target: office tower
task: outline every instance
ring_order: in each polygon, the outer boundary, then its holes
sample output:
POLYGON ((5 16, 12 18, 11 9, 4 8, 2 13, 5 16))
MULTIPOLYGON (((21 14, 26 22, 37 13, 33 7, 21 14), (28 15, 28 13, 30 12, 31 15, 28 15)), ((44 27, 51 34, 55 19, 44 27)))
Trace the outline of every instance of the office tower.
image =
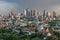
POLYGON ((46 15, 46 21, 51 21, 53 19, 51 17, 51 13, 49 12, 47 12, 46 15))
POLYGON ((13 19, 16 15, 15 11, 12 10, 10 14, 10 15, 13 19))
POLYGON ((37 12, 38 19, 40 16, 40 12, 37 12))
POLYGON ((38 20, 40 16, 40 12, 37 11, 36 17, 38 20))
POLYGON ((46 14, 46 19, 48 16, 48 11, 46 14))
POLYGON ((11 16, 15 17, 16 15, 15 11, 13 10, 12 9, 10 16, 11 16))
POLYGON ((52 13, 48 12, 48 16, 50 19, 51 15, 51 14, 52 13))
POLYGON ((27 18, 30 18, 31 12, 30 14, 30 9, 26 9, 26 14, 27 18))
POLYGON ((24 16, 25 18, 26 16, 26 12, 25 8, 23 12, 24 16))
POLYGON ((51 13, 49 12, 47 12, 46 15, 46 17, 51 17, 51 13))
POLYGON ((46 20, 46 14, 45 16, 46 11, 44 9, 42 19, 43 21, 46 20))
POLYGON ((48 11, 46 14, 46 21, 48 21, 48 11))
POLYGON ((43 19, 45 17, 45 13, 46 11, 44 9, 43 14, 43 19))
POLYGON ((20 19, 21 15, 20 11, 18 11, 18 19, 20 19))
POLYGON ((60 20, 60 15, 58 15, 58 20, 60 20))
POLYGON ((36 15, 35 13, 36 19, 38 19, 37 13, 37 9, 36 11, 36 15))
POLYGON ((48 15, 49 21, 52 21, 52 17, 50 12, 48 12, 48 15))
POLYGON ((54 10, 53 12, 53 16, 55 19, 56 16, 56 12, 54 10))
POLYGON ((56 13, 57 12, 53 11, 53 20, 56 20, 56 13))
POLYGON ((31 11, 31 17, 34 17, 35 15, 35 10, 33 8, 31 11))
POLYGON ((8 17, 10 18, 10 16, 11 18, 10 13, 8 17))

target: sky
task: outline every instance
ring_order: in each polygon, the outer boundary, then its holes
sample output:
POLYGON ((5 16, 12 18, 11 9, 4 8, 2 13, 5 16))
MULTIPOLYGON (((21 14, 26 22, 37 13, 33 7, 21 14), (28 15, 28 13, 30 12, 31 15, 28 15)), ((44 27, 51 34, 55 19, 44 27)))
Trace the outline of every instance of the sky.
POLYGON ((35 9, 41 12, 41 15, 44 9, 47 11, 51 12, 51 14, 54 10, 59 16, 60 14, 60 0, 0 0, 0 14, 5 14, 5 15, 9 14, 12 9, 16 11, 20 10, 20 12, 23 12, 23 9, 27 9, 27 8, 31 9, 35 9))

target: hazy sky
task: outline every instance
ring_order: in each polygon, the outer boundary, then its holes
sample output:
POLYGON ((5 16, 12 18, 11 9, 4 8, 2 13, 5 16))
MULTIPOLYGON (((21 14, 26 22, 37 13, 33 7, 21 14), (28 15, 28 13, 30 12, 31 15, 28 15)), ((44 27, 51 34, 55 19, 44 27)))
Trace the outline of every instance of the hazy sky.
POLYGON ((12 10, 10 9, 14 9, 18 11, 20 8, 21 13, 23 10, 24 9, 28 8, 32 9, 36 9, 42 13, 44 8, 45 9, 47 10, 45 11, 51 11, 49 12, 54 11, 56 11, 57 14, 60 14, 60 0, 0 0, 0 14, 1 14, 5 13, 3 14, 10 13, 8 12, 12 10), (4 12, 3 13, 3 11, 4 11, 4 12))

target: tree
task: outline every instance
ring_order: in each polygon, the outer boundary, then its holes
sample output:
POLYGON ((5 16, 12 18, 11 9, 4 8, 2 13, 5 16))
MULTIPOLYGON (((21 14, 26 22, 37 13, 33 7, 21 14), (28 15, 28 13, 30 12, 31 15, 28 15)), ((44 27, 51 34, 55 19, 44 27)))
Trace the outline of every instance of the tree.
POLYGON ((60 40, 60 37, 58 37, 58 40, 60 40))
POLYGON ((55 26, 56 24, 56 22, 54 21, 50 22, 49 23, 50 26, 55 26))
POLYGON ((57 35, 55 36, 60 37, 60 32, 56 31, 54 31, 54 35, 57 35))
POLYGON ((11 34, 9 38, 9 40, 20 40, 20 36, 19 36, 15 34, 11 34))
POLYGON ((37 37, 32 39, 30 40, 41 40, 41 39, 37 37))
POLYGON ((54 36, 49 36, 45 39, 48 40, 58 40, 58 37, 54 36))

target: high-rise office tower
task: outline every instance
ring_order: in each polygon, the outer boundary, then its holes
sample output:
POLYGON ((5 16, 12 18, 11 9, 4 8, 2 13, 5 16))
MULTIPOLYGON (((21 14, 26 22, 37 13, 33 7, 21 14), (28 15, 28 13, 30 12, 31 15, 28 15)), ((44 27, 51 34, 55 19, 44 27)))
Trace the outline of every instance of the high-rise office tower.
POLYGON ((48 12, 48 16, 50 19, 51 15, 51 14, 52 13, 48 12))
POLYGON ((10 15, 13 19, 16 15, 16 12, 12 10, 10 14, 10 15))
POLYGON ((26 16, 26 12, 25 8, 23 12, 24 16, 25 18, 26 16))
POLYGON ((21 15, 20 11, 18 11, 18 19, 20 19, 21 15))
POLYGON ((9 15, 9 19, 11 17, 10 13, 9 15))
POLYGON ((46 19, 48 16, 48 11, 46 14, 46 19))
POLYGON ((40 12, 37 11, 36 17, 38 20, 40 16, 40 12))
POLYGON ((51 13, 49 12, 47 12, 46 15, 46 17, 51 17, 51 13))
POLYGON ((49 12, 47 12, 46 15, 46 21, 51 21, 53 19, 51 17, 51 13, 49 12))
POLYGON ((53 20, 56 20, 57 15, 56 17, 56 13, 57 12, 53 11, 53 20))
POLYGON ((56 13, 57 12, 53 11, 53 17, 56 17, 56 13))
POLYGON ((31 17, 34 17, 35 15, 35 10, 33 8, 31 11, 31 17))
POLYGON ((31 12, 30 14, 30 9, 26 9, 26 14, 27 18, 30 18, 31 12))
POLYGON ((45 13, 46 11, 44 9, 43 13, 43 17, 45 17, 45 13))
POLYGON ((15 11, 11 11, 11 15, 14 16, 16 15, 15 11))
POLYGON ((42 19, 43 21, 47 19, 45 17, 47 16, 45 15, 46 11, 44 9, 42 19))

